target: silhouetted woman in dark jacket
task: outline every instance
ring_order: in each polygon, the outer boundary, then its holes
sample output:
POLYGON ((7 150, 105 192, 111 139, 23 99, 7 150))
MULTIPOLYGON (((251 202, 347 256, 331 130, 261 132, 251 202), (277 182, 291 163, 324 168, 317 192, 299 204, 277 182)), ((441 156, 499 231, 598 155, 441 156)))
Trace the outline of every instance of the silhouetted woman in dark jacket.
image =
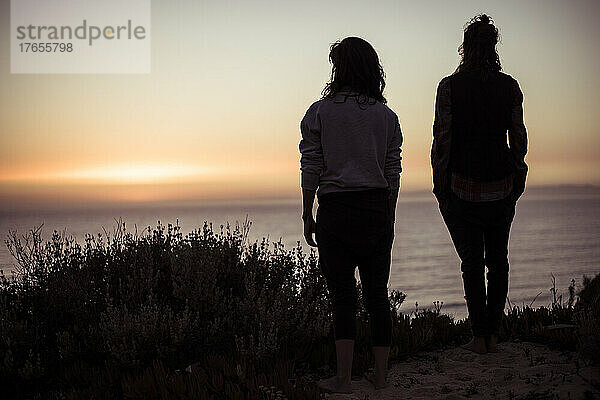
POLYGON ((387 285, 389 279, 395 208, 399 188, 402 138, 398 117, 387 107, 383 92, 385 86, 384 73, 376 53, 372 46, 361 38, 350 37, 332 45, 329 57, 332 64, 331 82, 324 89, 322 98, 310 106, 301 123, 302 140, 299 145, 301 156, 304 234, 309 245, 318 247, 320 267, 326 279, 334 314, 334 329, 337 358, 337 376, 317 383, 325 391, 346 393, 351 391, 350 381, 355 333, 355 313, 357 300, 355 270, 358 266, 369 318, 375 363, 375 373, 366 377, 378 388, 384 387, 391 336, 391 319, 387 285), (315 192, 319 203, 315 224, 312 213, 315 192), (316 244, 311 236, 315 233, 316 244))
POLYGON ((496 45, 498 41, 498 30, 486 14, 473 18, 465 28, 463 42, 459 49, 461 60, 456 72, 440 81, 437 91, 431 160, 433 169, 434 193, 460 259, 465 297, 474 339, 464 347, 478 353, 495 352, 499 328, 508 291, 508 244, 510 228, 515 212, 515 203, 524 191, 527 168, 524 159, 527 149, 527 134, 523 122, 522 93, 516 80, 502 72, 496 45), (484 271, 486 267, 488 284, 486 289, 484 271))

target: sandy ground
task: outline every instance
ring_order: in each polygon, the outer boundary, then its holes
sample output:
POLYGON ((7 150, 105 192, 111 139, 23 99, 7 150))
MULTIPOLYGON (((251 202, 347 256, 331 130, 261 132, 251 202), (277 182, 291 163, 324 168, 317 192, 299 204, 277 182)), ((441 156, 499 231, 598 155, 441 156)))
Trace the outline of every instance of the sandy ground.
POLYGON ((600 368, 585 366, 574 353, 551 350, 543 345, 523 342, 521 343, 500 343, 500 353, 480 355, 458 348, 436 352, 422 353, 403 362, 393 365, 389 372, 387 388, 375 391, 366 379, 352 381, 353 393, 348 395, 332 394, 325 397, 332 400, 340 399, 424 399, 509 399, 513 400, 588 399, 600 399, 600 368))

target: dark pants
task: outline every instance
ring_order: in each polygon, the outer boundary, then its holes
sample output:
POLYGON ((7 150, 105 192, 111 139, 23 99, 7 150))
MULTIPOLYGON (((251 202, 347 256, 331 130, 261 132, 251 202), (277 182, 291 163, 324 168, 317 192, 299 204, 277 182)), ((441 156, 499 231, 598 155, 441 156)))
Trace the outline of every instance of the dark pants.
POLYGON ((370 190, 347 192, 336 192, 323 195, 319 200, 316 221, 316 233, 315 237, 318 247, 320 267, 326 279, 334 314, 334 329, 335 339, 355 339, 357 296, 355 274, 355 268, 358 266, 366 308, 368 312, 373 346, 389 346, 391 342, 391 333, 392 325, 387 285, 389 279, 391 259, 391 250, 394 234, 390 220, 387 189, 370 189, 370 190))
POLYGON ((486 202, 467 202, 451 194, 446 204, 441 204, 442 213, 457 252, 461 260, 461 269, 468 312, 474 336, 485 336, 498 333, 508 291, 508 274, 509 270, 508 255, 508 245, 510 228, 515 212, 515 203, 511 196, 501 200, 486 202), (486 297, 485 275, 485 266, 488 270, 487 277, 488 284, 486 297))

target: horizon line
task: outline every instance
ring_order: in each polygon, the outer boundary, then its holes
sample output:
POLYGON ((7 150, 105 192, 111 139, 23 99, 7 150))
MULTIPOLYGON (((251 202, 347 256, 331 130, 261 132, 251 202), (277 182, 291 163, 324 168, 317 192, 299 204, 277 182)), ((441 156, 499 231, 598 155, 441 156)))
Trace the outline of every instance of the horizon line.
MULTIPOLYGON (((184 207, 204 205, 208 206, 259 205, 279 204, 289 202, 299 202, 301 189, 299 187, 298 195, 282 194, 276 194, 257 196, 237 196, 206 198, 190 198, 159 200, 133 200, 129 201, 123 200, 90 201, 79 199, 67 200, 53 199, 46 201, 27 201, 22 198, 0 198, 1 214, 8 214, 14 211, 28 211, 32 209, 41 210, 59 210, 67 208, 76 209, 85 209, 119 207, 184 207)), ((560 190, 567 190, 567 194, 578 194, 573 192, 579 190, 588 192, 583 194, 600 194, 600 185, 596 184, 539 184, 527 186, 524 196, 528 193, 534 195, 540 194, 545 191, 550 191, 554 194, 561 195, 560 190)), ((400 188, 398 200, 417 200, 426 197, 435 198, 431 189, 409 189, 404 191, 400 188)))

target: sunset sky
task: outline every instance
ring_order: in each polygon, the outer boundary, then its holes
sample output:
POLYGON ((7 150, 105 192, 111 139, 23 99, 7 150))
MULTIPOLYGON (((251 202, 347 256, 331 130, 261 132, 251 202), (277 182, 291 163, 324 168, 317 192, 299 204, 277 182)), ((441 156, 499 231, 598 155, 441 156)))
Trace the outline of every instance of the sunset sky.
POLYGON ((493 17, 503 38, 499 50, 504 71, 519 80, 524 96, 525 121, 529 134, 529 185, 600 184, 600 119, 598 113, 600 86, 600 50, 597 25, 600 15, 598 1, 325 1, 321 0, 285 1, 152 1, 151 73, 135 75, 45 74, 10 74, 9 33, 10 0, 0 0, 1 30, 0 59, 0 204, 6 208, 29 204, 211 199, 228 198, 288 197, 299 196, 299 122, 309 105, 317 99, 330 74, 328 55, 330 43, 347 36, 359 36, 369 41, 378 52, 387 75, 386 97, 389 105, 399 116, 404 136, 402 192, 431 189, 429 158, 435 89, 439 80, 456 68, 463 25, 473 16, 484 11, 493 17))

